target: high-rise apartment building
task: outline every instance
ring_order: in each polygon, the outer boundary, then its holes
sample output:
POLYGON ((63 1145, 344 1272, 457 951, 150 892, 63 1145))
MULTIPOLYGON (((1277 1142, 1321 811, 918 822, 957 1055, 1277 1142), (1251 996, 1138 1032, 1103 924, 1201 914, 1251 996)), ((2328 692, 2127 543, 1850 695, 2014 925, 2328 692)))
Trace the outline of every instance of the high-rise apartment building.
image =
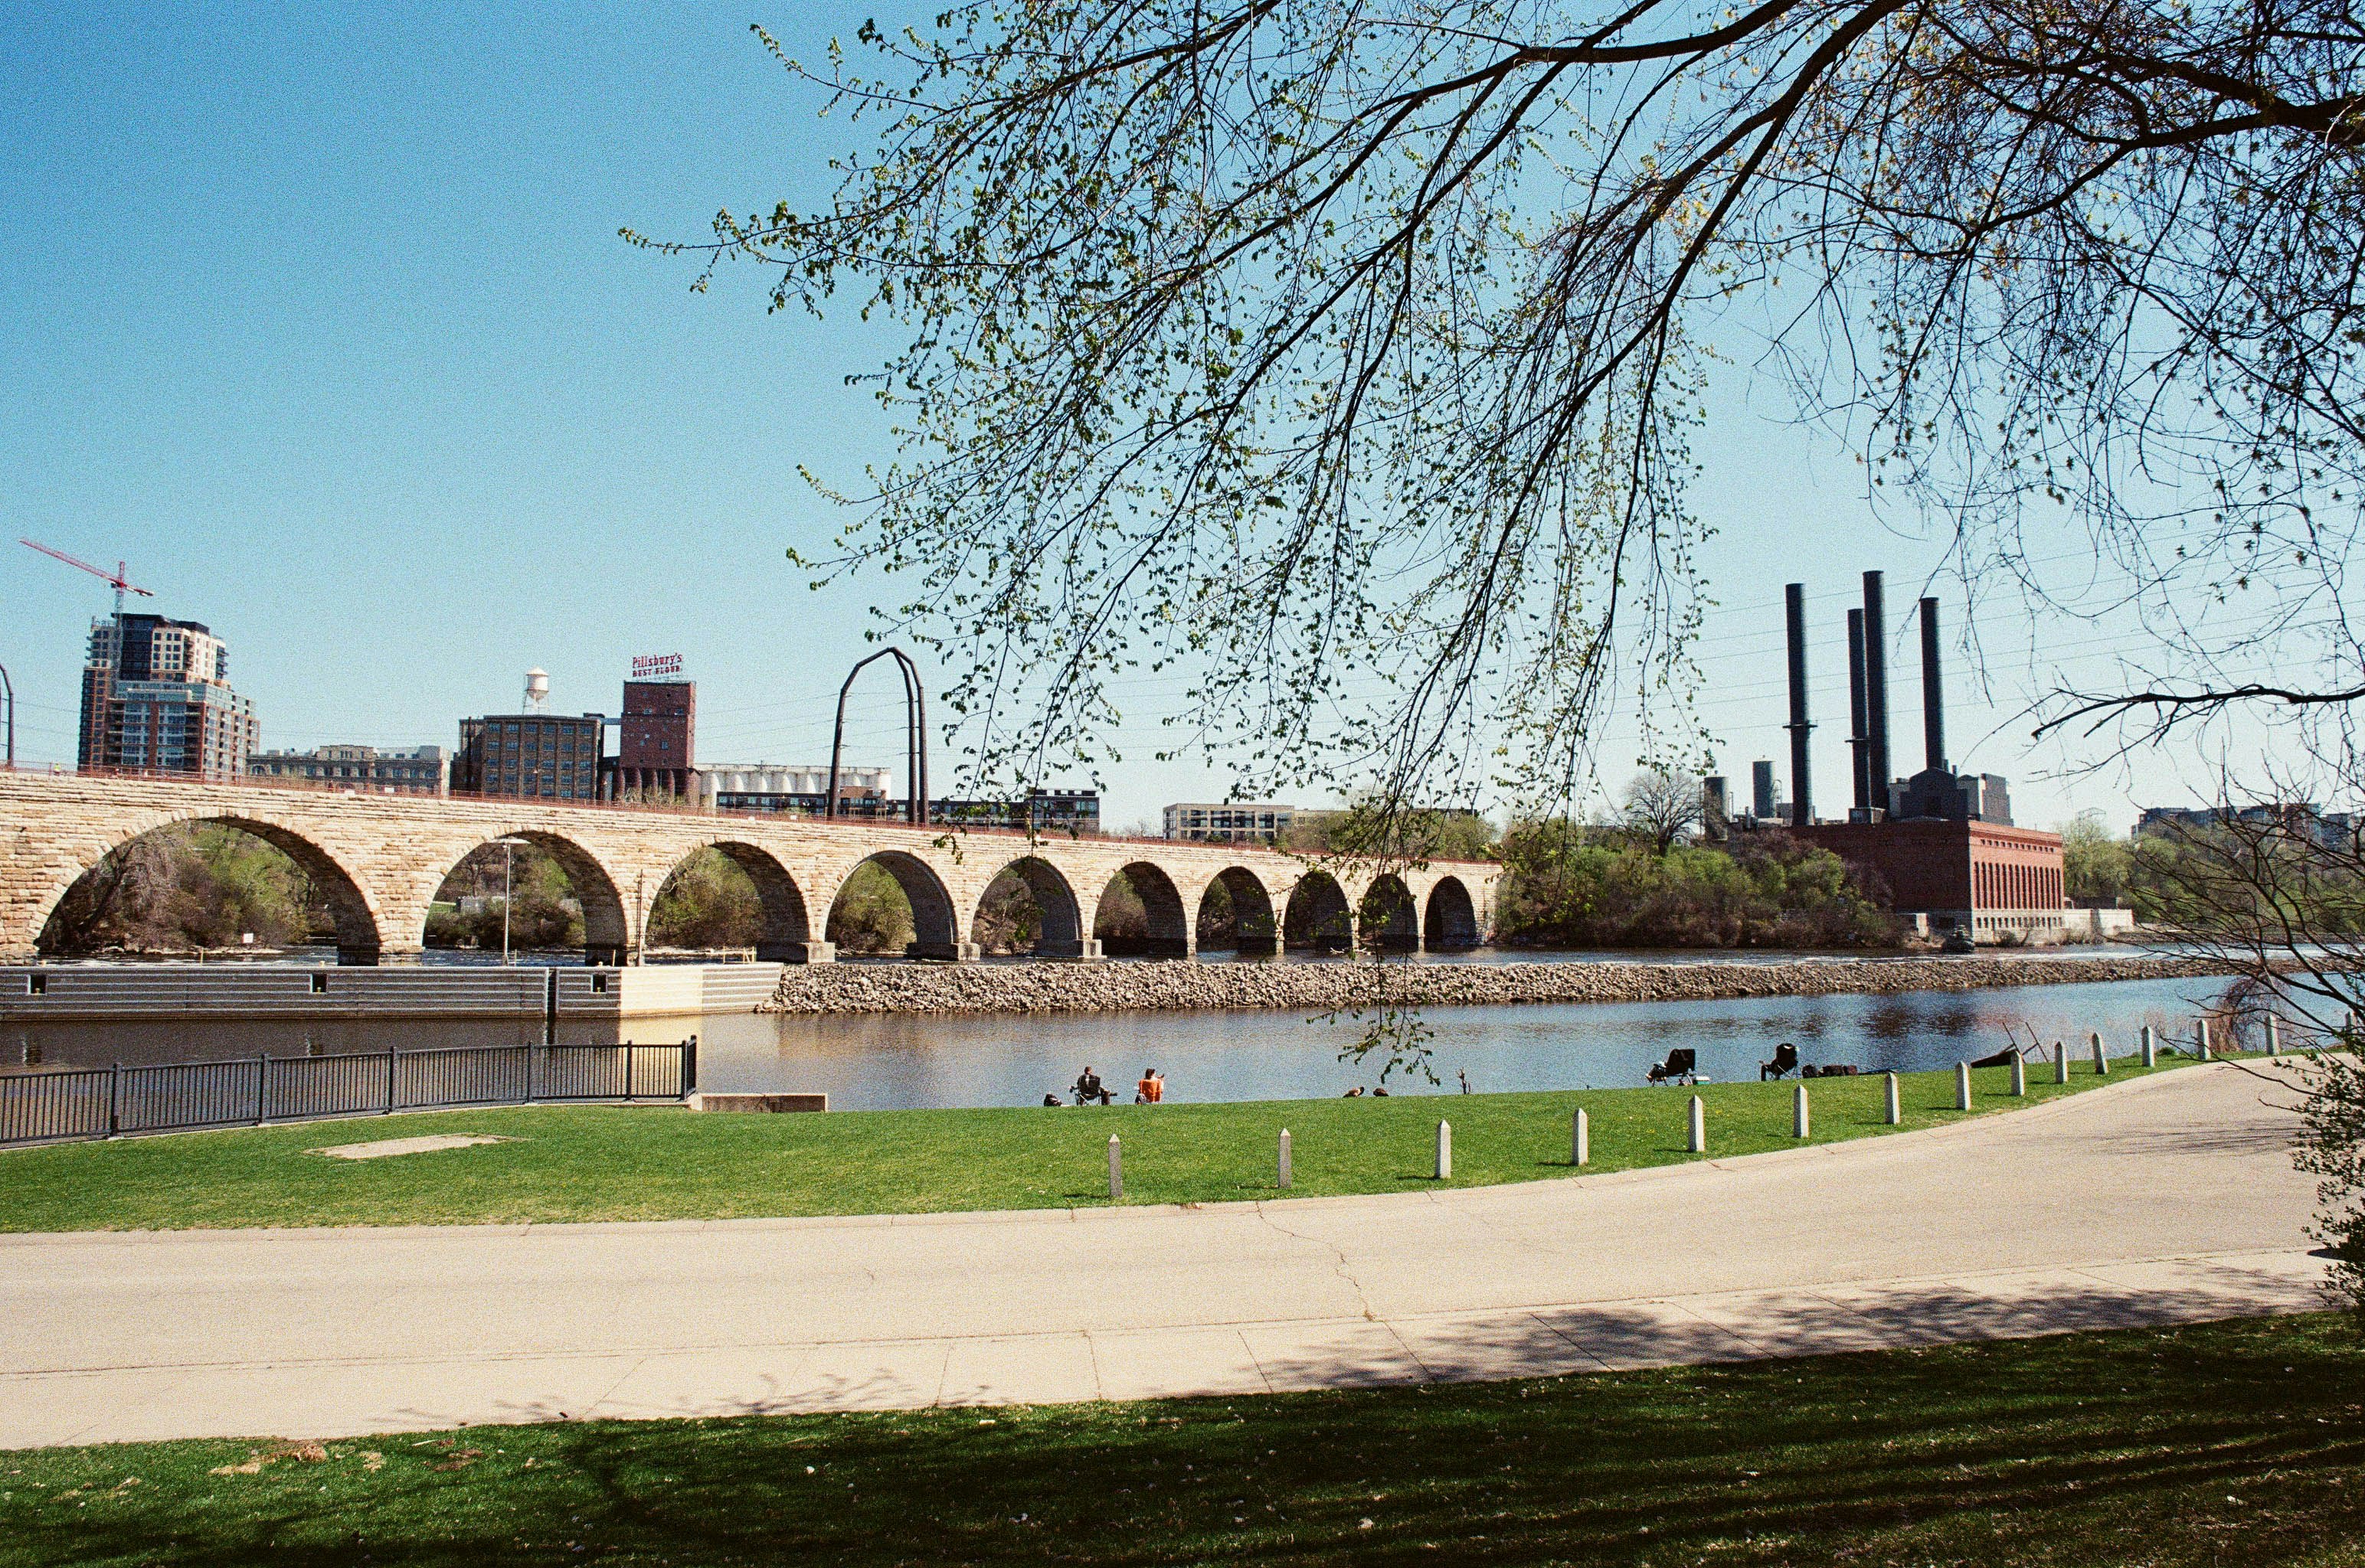
POLYGON ((145 613, 95 619, 92 625, 84 677, 77 765, 84 769, 115 769, 184 774, 210 778, 236 778, 247 773, 248 755, 259 745, 259 725, 251 703, 229 688, 225 644, 204 625, 145 613))

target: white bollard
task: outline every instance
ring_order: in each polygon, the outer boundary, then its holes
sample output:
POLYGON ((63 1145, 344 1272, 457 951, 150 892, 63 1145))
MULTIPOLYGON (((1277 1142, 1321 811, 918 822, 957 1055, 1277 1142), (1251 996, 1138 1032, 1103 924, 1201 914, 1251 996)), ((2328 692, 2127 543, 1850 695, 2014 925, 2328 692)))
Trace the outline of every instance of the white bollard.
POLYGON ((1435 1179, 1441 1182, 1452 1177, 1452 1130, 1450 1122, 1441 1119, 1437 1126, 1435 1168, 1435 1179))
POLYGON ((2213 1056, 2208 1018, 2204 1015, 2196 1019, 2196 1052, 2199 1061, 2207 1062, 2213 1059, 2213 1056))
POLYGON ((1574 1112, 1572 1121, 1572 1164, 1579 1168, 1589 1162, 1589 1124, 1586 1111, 1580 1106, 1574 1112))
POLYGON ((1793 1137, 1803 1140, 1810 1137, 1810 1093, 1807 1085, 1802 1082, 1794 1085, 1794 1116, 1793 1137))
POLYGON ((1118 1136, 1112 1134, 1108 1141, 1107 1152, 1109 1189, 1111 1201, 1117 1202, 1123 1199, 1123 1185, 1121 1147, 1118 1136))
POLYGON ((2157 1067, 2157 1037, 2154 1029, 2146 1024, 2139 1031, 2139 1043, 2141 1065, 2147 1070, 2157 1067))
POLYGON ((1277 1170, 1279 1189, 1289 1190, 1293 1184, 1291 1133, 1285 1127, 1280 1130, 1278 1145, 1277 1170))
POLYGON ((2011 1062, 2011 1094, 2014 1097, 2026 1097, 2025 1059, 2015 1050, 2011 1062))
POLYGON ((1956 1108, 1959 1111, 1968 1111, 1972 1105, 1970 1068, 1967 1061, 1958 1061, 1956 1071, 1956 1108))
POLYGON ((1901 1125, 1901 1106, 1899 1077, 1894 1071, 1885 1073, 1885 1120, 1887 1125, 1895 1126, 1901 1125))
POLYGON ((2109 1058, 2103 1043, 2098 1032, 2090 1033, 2090 1045, 2094 1070, 2097 1076, 2107 1076, 2109 1070, 2109 1058))
POLYGON ((2267 1054, 2270 1057, 2279 1056, 2281 1052, 2280 1035, 2280 1019, 2275 1015, 2270 1013, 2265 1019, 2265 1038, 2267 1054))
POLYGON ((1695 1095, 1690 1097, 1688 1108, 1688 1148, 1691 1153, 1706 1153, 1704 1105, 1700 1096, 1695 1095))
POLYGON ((2069 1080, 2065 1046, 2057 1040, 2053 1048, 2054 1081, 2057 1085, 2067 1084, 2069 1080))

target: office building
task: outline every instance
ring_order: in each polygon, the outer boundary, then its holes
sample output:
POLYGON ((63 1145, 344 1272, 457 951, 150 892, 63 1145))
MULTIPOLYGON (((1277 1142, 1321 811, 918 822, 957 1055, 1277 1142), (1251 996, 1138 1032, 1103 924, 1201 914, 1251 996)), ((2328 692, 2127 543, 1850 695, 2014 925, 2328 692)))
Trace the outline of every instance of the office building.
POLYGON ((974 828, 993 828, 1075 834, 1096 834, 1101 830, 1100 800, 1096 790, 1035 790, 1017 800, 936 800, 928 804, 929 822, 974 828))
POLYGON ((424 745, 400 750, 382 750, 366 745, 327 745, 305 752, 275 751, 259 753, 249 758, 249 775, 256 778, 282 782, 301 782, 368 793, 444 795, 450 791, 452 754, 441 746, 424 745))
POLYGON ((2175 836, 2225 823, 2250 830, 2270 829, 2292 838, 2312 840, 2326 848, 2348 852, 2358 844, 2359 817, 2353 812, 2325 812, 2312 803, 2295 801, 2201 808, 2150 807, 2143 809, 2134 832, 2139 836, 2175 836))
POLYGON ((1170 840, 1269 844, 1294 823, 1297 810, 1292 805, 1271 802, 1184 803, 1167 804, 1162 812, 1162 836, 1170 840))
POLYGON ((244 776, 249 754, 259 745, 259 726, 252 704, 228 686, 226 645, 204 625, 151 614, 128 614, 93 621, 83 681, 78 766, 84 770, 111 769, 181 774, 219 780, 244 776))

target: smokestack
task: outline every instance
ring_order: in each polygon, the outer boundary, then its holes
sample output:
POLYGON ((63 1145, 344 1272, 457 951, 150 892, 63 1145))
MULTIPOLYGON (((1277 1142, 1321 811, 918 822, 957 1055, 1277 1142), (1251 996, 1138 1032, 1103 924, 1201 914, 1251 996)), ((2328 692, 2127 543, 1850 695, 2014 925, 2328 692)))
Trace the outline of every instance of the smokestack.
POLYGON ((1847 611, 1850 675, 1851 726, 1850 751, 1853 779, 1853 805, 1859 811, 1868 810, 1873 804, 1866 728, 1867 700, 1864 612, 1858 608, 1847 611))
POLYGON ((1939 649, 1938 600, 1933 597, 1923 597, 1920 601, 1920 621, 1926 763, 1928 770, 1948 772, 1945 753, 1944 709, 1939 649))
POLYGON ((1889 743, 1889 709, 1886 667, 1887 645, 1882 573, 1869 570, 1863 575, 1865 660, 1867 700, 1867 773, 1874 805, 1885 808, 1888 804, 1888 785, 1892 776, 1889 743))
POLYGON ((1808 716, 1803 583, 1790 583, 1786 588, 1790 721, 1787 726, 1790 735, 1791 765, 1791 824, 1807 825, 1813 822, 1809 767, 1809 734, 1811 728, 1808 716))

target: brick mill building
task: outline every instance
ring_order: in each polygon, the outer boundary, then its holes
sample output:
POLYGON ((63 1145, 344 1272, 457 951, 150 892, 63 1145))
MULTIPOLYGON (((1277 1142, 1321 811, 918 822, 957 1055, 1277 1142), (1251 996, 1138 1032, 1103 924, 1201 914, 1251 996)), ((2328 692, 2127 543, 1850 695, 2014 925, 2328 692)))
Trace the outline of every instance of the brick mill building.
POLYGON ((1896 913, 1922 918, 1936 931, 1969 930, 1975 940, 1994 941, 2010 932, 2038 938, 2058 937, 2065 924, 2062 841, 2056 834, 1982 821, 1929 819, 1819 824, 1794 830, 1799 837, 1835 854, 1859 872, 1868 872, 1885 887, 1896 913))

